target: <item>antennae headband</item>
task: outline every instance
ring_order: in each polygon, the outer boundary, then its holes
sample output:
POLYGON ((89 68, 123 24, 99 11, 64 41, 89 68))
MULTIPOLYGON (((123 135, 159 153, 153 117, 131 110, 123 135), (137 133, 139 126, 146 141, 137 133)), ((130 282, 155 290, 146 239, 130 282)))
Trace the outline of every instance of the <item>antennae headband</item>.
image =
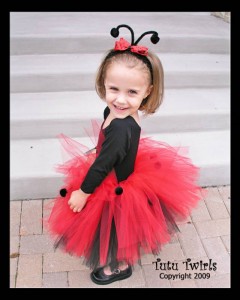
POLYGON ((149 34, 153 34, 152 35, 150 39, 153 44, 155 44, 159 42, 160 38, 158 37, 158 33, 155 31, 147 31, 142 34, 135 42, 134 39, 134 33, 133 29, 129 26, 125 24, 121 24, 115 28, 112 28, 110 32, 111 35, 115 38, 119 36, 119 29, 123 27, 128 28, 131 33, 131 44, 124 39, 123 38, 119 38, 121 39, 115 43, 115 47, 114 50, 118 50, 123 51, 128 49, 132 52, 138 53, 138 54, 142 55, 147 56, 148 52, 148 48, 143 46, 139 46, 137 45, 140 40, 145 36, 149 34))

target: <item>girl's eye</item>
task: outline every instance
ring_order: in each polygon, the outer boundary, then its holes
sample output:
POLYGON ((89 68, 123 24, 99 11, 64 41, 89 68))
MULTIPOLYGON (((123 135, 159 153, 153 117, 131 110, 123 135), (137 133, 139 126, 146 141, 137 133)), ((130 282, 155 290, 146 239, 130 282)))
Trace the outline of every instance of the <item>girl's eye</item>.
POLYGON ((134 90, 129 90, 129 93, 132 94, 136 94, 136 91, 134 90))
POLYGON ((114 87, 111 87, 108 89, 116 91, 118 89, 114 87))

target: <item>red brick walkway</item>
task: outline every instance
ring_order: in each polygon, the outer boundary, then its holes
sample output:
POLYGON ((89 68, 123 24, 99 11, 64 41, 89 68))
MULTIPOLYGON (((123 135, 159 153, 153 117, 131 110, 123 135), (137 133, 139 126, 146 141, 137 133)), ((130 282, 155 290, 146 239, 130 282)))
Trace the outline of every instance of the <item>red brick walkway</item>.
MULTIPOLYGON (((189 288, 230 288, 230 186, 219 187, 207 188, 208 192, 206 197, 193 212, 187 221, 178 225, 181 231, 176 235, 169 244, 165 246, 158 257, 147 255, 142 259, 142 266, 136 266, 132 276, 125 280, 114 283, 103 287, 119 287, 134 288, 141 287, 174 288, 178 287, 189 288), (161 259, 160 263, 166 263, 178 270, 160 270, 160 265, 155 264, 157 257, 161 259), (194 263, 198 270, 190 270, 194 263), (187 265, 186 259, 191 259, 187 265), (199 268, 202 261, 202 269, 199 268), (203 263, 207 264, 204 269, 203 263), (214 267, 210 271, 209 267, 214 267)), ((53 244, 40 221, 46 211, 45 205, 52 200, 34 200, 11 201, 10 206, 10 288, 28 288, 83 287, 87 288, 102 287, 92 283, 89 277, 90 270, 83 265, 81 259, 73 257, 58 250, 54 253, 53 244)))

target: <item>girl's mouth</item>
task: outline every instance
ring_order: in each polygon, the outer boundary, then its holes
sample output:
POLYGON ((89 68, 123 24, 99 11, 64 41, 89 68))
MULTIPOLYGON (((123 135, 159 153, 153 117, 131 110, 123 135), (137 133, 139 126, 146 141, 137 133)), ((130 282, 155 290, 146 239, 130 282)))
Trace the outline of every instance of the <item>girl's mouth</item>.
POLYGON ((127 109, 128 108, 123 108, 119 106, 114 105, 114 107, 116 110, 123 111, 127 109))

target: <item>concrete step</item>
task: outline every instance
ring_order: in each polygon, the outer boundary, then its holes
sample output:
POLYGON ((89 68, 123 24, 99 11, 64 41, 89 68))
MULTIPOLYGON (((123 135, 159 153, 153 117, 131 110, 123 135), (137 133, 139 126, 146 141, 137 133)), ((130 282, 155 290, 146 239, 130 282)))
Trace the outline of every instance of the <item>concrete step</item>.
MULTIPOLYGON (((95 91, 84 91, 80 92, 64 92, 42 93, 12 93, 10 104, 10 120, 11 124, 10 133, 11 139, 23 139, 54 138, 61 132, 72 137, 83 137, 87 134, 82 129, 89 124, 91 119, 97 119, 102 120, 102 113, 107 103, 99 99, 95 91)), ((165 93, 163 104, 155 114, 146 118, 142 118, 142 127, 146 133, 151 133, 156 132, 160 133, 167 132, 211 130, 218 130, 229 129, 230 125, 230 89, 167 89, 165 93)))
MULTIPOLYGON (((62 182, 62 176, 54 172, 54 165, 62 162, 60 147, 56 135, 61 132, 74 138, 91 148, 96 145, 86 135, 84 128, 90 126, 90 119, 102 119, 102 111, 106 104, 98 98, 94 88, 95 75, 104 53, 114 45, 115 39, 109 35, 110 29, 120 24, 129 24, 134 30, 136 39, 146 30, 157 30, 161 39, 157 45, 151 45, 148 36, 144 38, 143 44, 158 53, 165 71, 166 96, 163 104, 157 113, 150 117, 142 120, 143 133, 175 146, 189 146, 189 155, 193 161, 201 170, 200 184, 204 186, 223 185, 230 183, 230 55, 230 24, 210 15, 210 12, 191 13, 185 12, 52 12, 10 12, 10 61, 11 121, 10 162, 11 200, 24 199, 51 198, 57 194, 62 182)), ((121 29, 120 36, 130 40, 130 35, 127 29, 121 29)))
MULTIPOLYGON (((57 139, 41 139, 31 140, 12 140, 10 146, 10 185, 11 183, 10 196, 10 200, 25 199, 51 198, 57 195, 58 191, 62 184, 62 176, 54 172, 54 166, 59 163, 63 162, 59 143, 57 139)), ((195 164, 201 168, 200 178, 199 183, 203 186, 228 185, 230 182, 230 130, 223 130, 221 131, 216 131, 176 133, 151 135, 154 139, 164 141, 173 146, 185 146, 189 147, 189 156, 195 164)), ((75 138, 80 142, 89 147, 94 145, 89 138, 75 138)))
MULTIPOLYGON (((114 40, 109 33, 112 27, 115 27, 120 24, 129 24, 135 32, 136 39, 144 32, 148 30, 154 30, 158 32, 161 40, 156 49, 160 52, 199 53, 230 53, 230 24, 220 19, 210 15, 210 12, 199 13, 179 12, 69 12, 11 12, 10 17, 10 34, 11 38, 10 47, 11 55, 30 54, 81 53, 86 53, 104 52, 108 49, 112 48, 114 44, 114 40)), ((120 35, 130 41, 130 32, 126 29, 122 29, 120 35)), ((144 38, 144 45, 152 47, 148 37, 144 38)))
MULTIPOLYGON (((10 86, 11 92, 44 92, 94 90, 94 82, 97 69, 103 57, 103 54, 53 54, 51 55, 31 55, 11 56, 10 61, 10 86)), ((222 54, 183 54, 173 53, 171 54, 163 54, 159 55, 165 71, 165 84, 166 88, 177 88, 196 87, 200 88, 213 87, 229 87, 230 81, 230 56, 222 54)))

